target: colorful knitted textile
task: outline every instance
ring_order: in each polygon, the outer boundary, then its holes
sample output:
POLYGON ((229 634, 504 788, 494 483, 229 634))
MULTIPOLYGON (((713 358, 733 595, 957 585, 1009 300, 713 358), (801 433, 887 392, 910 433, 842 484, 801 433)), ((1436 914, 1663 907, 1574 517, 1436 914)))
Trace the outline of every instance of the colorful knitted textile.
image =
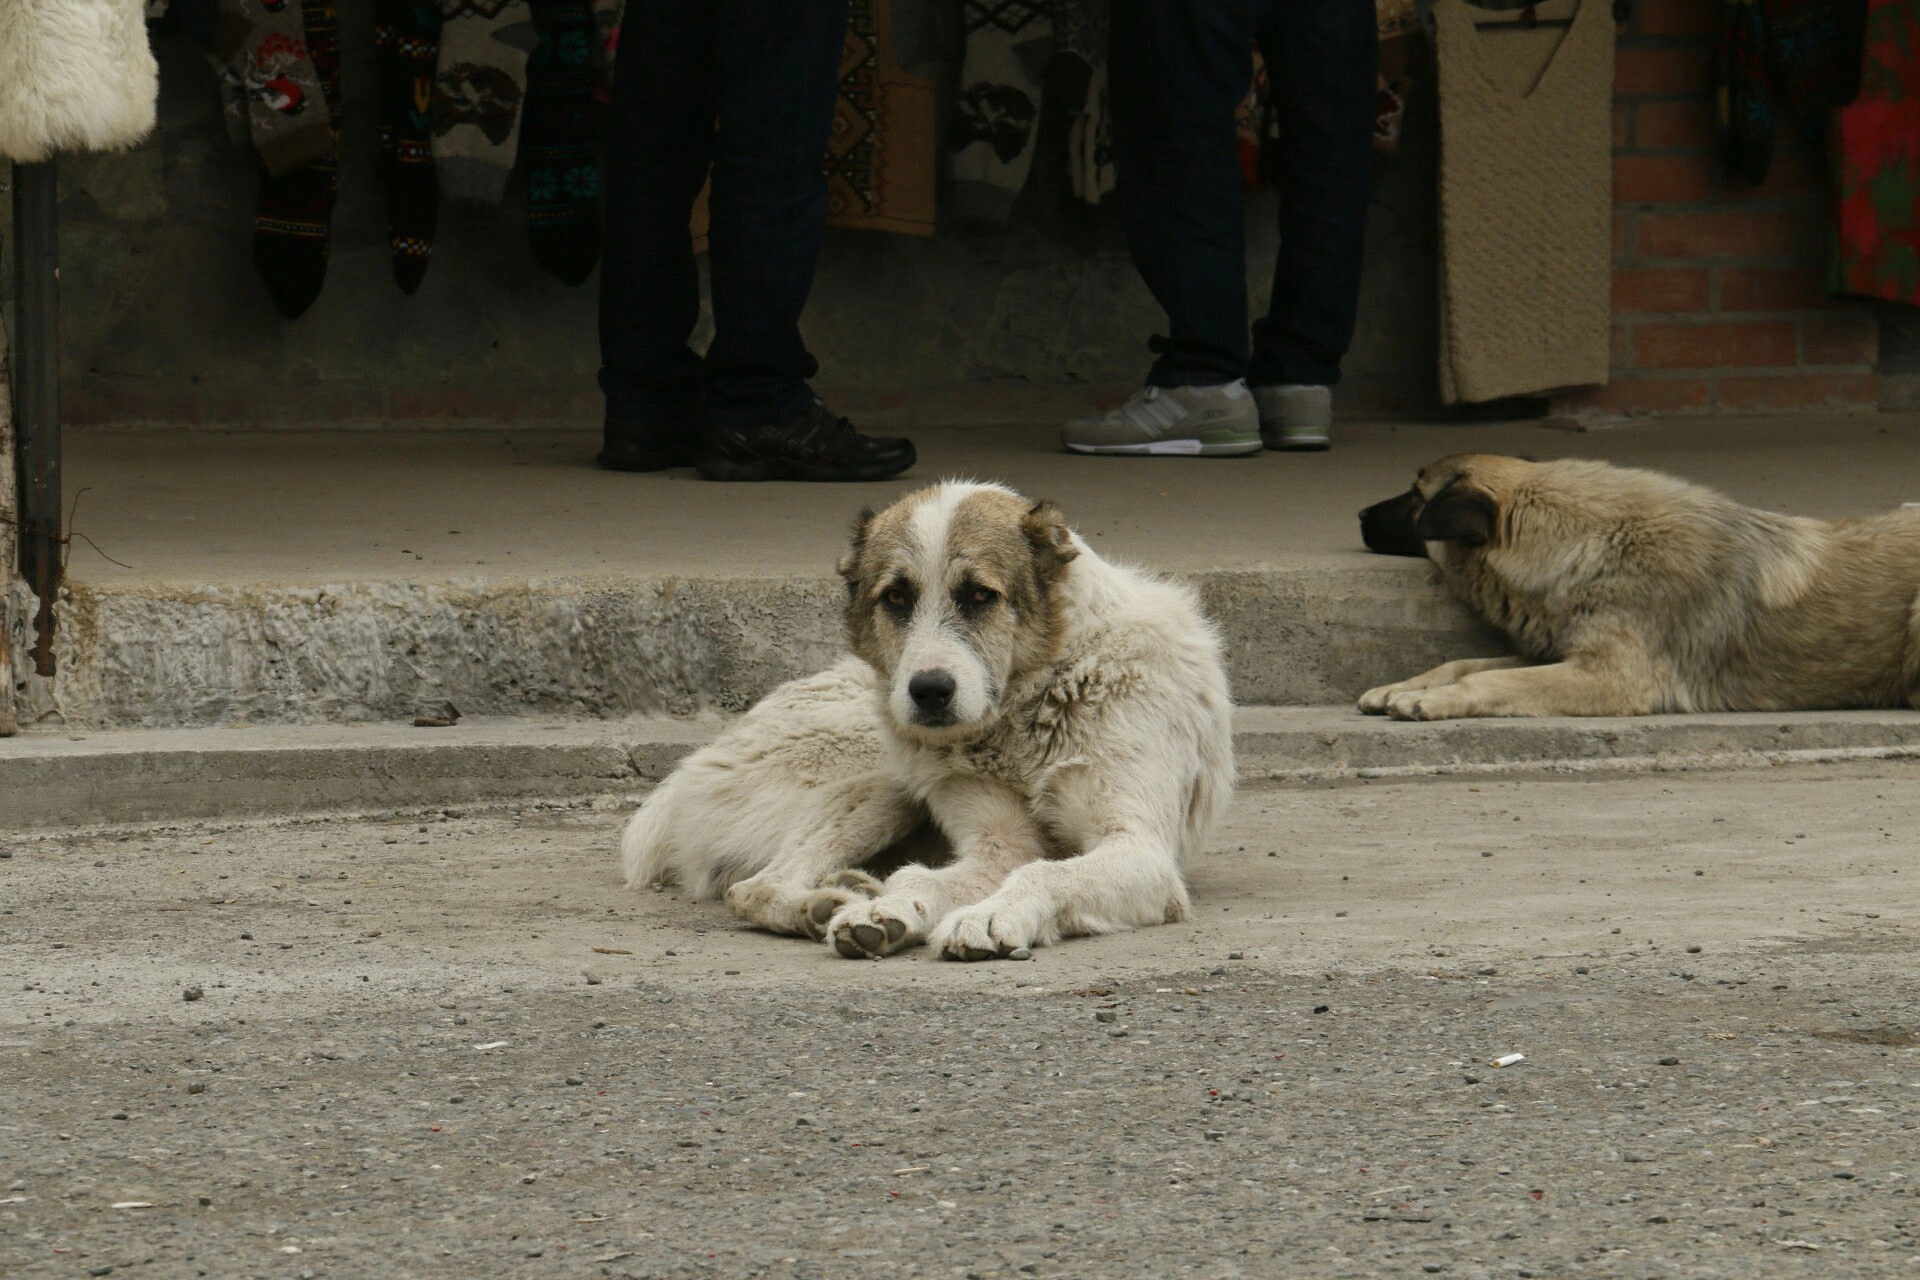
POLYGON ((1862 34, 1866 0, 1724 0, 1715 59, 1715 94, 1718 131, 1729 172, 1757 184, 1769 169, 1777 116, 1783 110, 1791 114, 1812 146, 1821 145, 1827 129, 1827 113, 1851 101, 1859 88, 1862 34))
POLYGON ((436 0, 374 0, 376 63, 380 103, 380 171, 386 187, 390 249, 394 276, 401 290, 410 295, 418 289, 430 259, 437 220, 439 194, 431 147, 431 111, 441 20, 436 0))
POLYGON ((282 0, 221 0, 214 20, 209 53, 222 80, 222 93, 228 133, 236 143, 254 149, 269 175, 281 175, 331 155, 334 145, 329 126, 327 97, 307 44, 301 7, 282 0))
POLYGON ((527 93, 521 151, 527 167, 529 244, 537 263, 564 282, 578 286, 591 272, 599 256, 599 181, 595 158, 595 46, 599 42, 598 25, 588 0, 533 0, 531 7, 539 41, 527 63, 527 93))
POLYGON ((337 18, 332 0, 304 0, 301 7, 307 46, 325 96, 332 149, 323 158, 277 177, 263 169, 258 192, 253 247, 254 263, 281 315, 295 320, 309 308, 323 287, 330 251, 330 221, 338 189, 338 146, 341 118, 341 54, 337 18))
POLYGON ((439 187, 446 198, 492 204, 500 202, 517 157, 521 107, 525 91, 526 62, 537 38, 525 0, 440 0, 442 24, 432 111, 432 148, 439 187))
POLYGON ((1835 234, 1829 286, 1833 292, 1869 296, 1920 306, 1920 0, 1872 0, 1865 39, 1864 69, 1858 98, 1838 114, 1834 163, 1836 174, 1835 234))

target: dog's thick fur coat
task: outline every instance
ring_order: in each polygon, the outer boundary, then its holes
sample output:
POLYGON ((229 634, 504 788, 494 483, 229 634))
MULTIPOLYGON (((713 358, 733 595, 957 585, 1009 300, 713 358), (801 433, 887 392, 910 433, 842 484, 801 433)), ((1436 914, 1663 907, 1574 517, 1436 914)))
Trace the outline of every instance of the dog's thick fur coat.
POLYGON ((131 147, 147 137, 155 123, 159 69, 148 44, 143 0, 0 0, 0 157, 19 163, 39 163, 59 151, 108 151, 131 147))
POLYGON ((785 685, 681 767, 633 817, 622 843, 629 884, 672 879, 701 897, 723 892, 735 913, 774 931, 819 936, 848 958, 876 957, 927 941, 951 959, 983 959, 1062 939, 1182 919, 1190 912, 1183 868, 1227 805, 1234 782, 1230 699, 1217 639, 1188 590, 1103 560, 1069 529, 1058 511, 991 484, 946 483, 918 491, 859 524, 842 572, 848 587, 847 628, 853 655, 823 674, 785 685), (929 815, 954 848, 946 866, 906 865, 881 882, 854 870, 929 815))
POLYGON ((1829 522, 1759 511, 1668 475, 1583 460, 1536 462, 1489 455, 1457 455, 1426 466, 1408 493, 1362 512, 1363 538, 1376 551, 1430 557, 1448 589, 1510 637, 1519 657, 1461 660, 1361 696, 1362 711, 1426 720, 1469 716, 1628 715, 1668 712, 1920 707, 1920 510, 1829 522))

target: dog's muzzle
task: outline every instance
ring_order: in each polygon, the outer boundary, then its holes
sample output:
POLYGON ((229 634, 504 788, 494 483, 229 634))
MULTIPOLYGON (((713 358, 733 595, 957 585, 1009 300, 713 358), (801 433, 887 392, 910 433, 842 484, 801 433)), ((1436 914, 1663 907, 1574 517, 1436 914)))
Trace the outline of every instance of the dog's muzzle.
POLYGON ((1416 489, 1368 507, 1359 513, 1362 538, 1367 548, 1374 553, 1426 558, 1425 544, 1416 531, 1416 523, 1424 502, 1416 489))

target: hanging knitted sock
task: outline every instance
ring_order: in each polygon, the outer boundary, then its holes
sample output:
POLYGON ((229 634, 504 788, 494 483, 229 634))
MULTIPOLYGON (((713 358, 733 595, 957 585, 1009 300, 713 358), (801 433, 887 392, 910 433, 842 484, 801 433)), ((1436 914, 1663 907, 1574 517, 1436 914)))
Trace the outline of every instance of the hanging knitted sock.
POLYGON ((527 165, 530 249, 538 264, 568 285, 579 285, 591 273, 599 253, 598 176, 595 161, 593 98, 594 88, 593 49, 598 29, 588 0, 533 0, 532 9, 541 40, 528 62, 528 93, 521 148, 527 165))
POLYGON ((418 289, 430 258, 437 221, 438 190, 431 149, 431 107, 441 15, 437 3, 414 0, 374 0, 375 37, 380 103, 381 173, 385 183, 393 276, 403 292, 410 295, 418 289))
POLYGON ((269 174, 280 176, 332 153, 326 96, 306 43, 300 6, 288 0, 221 0, 214 23, 210 55, 220 75, 229 134, 238 143, 251 145, 269 174))
POLYGON ((317 297, 324 282, 330 251, 330 220, 338 185, 337 153, 341 116, 340 46, 337 19, 332 0, 302 0, 307 45, 326 96, 334 151, 327 157, 278 178, 263 173, 260 180, 253 247, 255 265, 282 316, 290 320, 302 315, 317 297))
POLYGON ((528 55, 538 39, 525 0, 440 0, 442 21, 437 77, 432 106, 434 162, 439 188, 448 199, 498 204, 515 163, 528 55))

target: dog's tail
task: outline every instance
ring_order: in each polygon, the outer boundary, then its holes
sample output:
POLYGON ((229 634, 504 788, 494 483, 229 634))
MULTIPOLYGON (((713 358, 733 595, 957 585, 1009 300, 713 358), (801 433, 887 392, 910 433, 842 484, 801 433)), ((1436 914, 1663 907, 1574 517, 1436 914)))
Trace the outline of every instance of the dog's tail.
POLYGON ((667 880, 672 870, 676 849, 673 837, 673 811, 675 799, 676 773, 656 787, 626 825, 621 838, 621 860, 628 888, 638 889, 667 880))

